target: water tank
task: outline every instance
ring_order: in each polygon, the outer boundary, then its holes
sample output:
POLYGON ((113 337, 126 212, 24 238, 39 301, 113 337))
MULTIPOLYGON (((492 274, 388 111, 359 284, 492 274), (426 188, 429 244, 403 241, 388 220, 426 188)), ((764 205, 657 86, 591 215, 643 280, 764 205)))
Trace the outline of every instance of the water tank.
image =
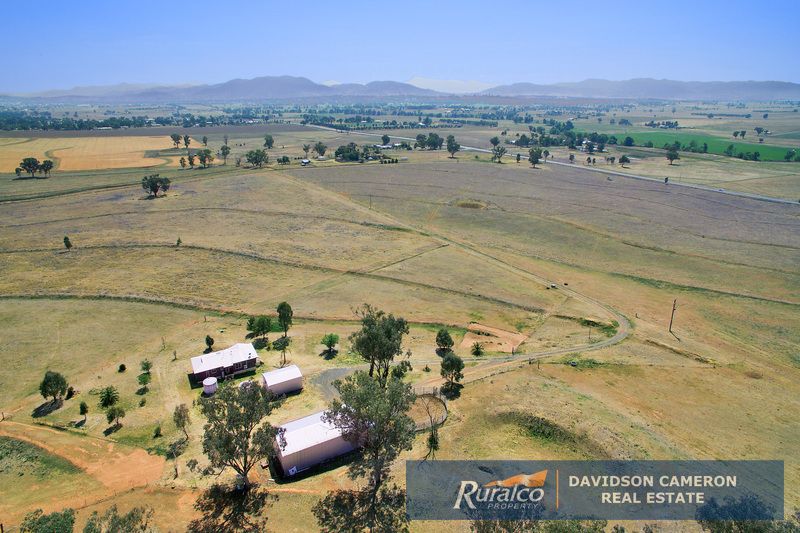
POLYGON ((217 382, 217 378, 213 377, 209 377, 205 379, 204 378, 203 382, 203 390, 204 394, 209 395, 213 395, 216 391, 218 386, 217 382))

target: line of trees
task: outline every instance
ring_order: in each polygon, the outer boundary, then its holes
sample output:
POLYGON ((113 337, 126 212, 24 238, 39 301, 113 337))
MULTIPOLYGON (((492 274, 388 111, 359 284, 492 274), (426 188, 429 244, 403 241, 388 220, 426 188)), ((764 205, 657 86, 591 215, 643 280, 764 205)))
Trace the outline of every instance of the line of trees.
POLYGON ((25 172, 29 174, 31 178, 35 177, 37 172, 42 172, 45 176, 49 176, 50 172, 54 167, 53 161, 48 159, 40 162, 36 157, 27 157, 22 159, 19 165, 15 170, 17 177, 21 177, 22 173, 25 172))

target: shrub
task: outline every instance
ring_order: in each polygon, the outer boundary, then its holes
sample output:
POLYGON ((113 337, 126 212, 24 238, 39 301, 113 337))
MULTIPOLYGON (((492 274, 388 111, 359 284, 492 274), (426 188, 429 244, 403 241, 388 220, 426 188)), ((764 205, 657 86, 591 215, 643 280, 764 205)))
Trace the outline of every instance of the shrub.
POLYGON ((160 438, 162 435, 162 429, 160 423, 156 425, 156 426, 153 433, 153 438, 160 438))
POLYGON ((127 368, 125 364, 124 363, 119 365, 118 370, 119 373, 123 373, 125 372, 127 368))
POLYGON ((477 342, 476 342, 472 345, 471 350, 471 354, 474 356, 481 356, 485 354, 484 349, 481 343, 477 342))
POLYGON ((270 345, 269 341, 265 338, 258 338, 253 341, 253 345, 256 350, 269 349, 270 349, 270 345))

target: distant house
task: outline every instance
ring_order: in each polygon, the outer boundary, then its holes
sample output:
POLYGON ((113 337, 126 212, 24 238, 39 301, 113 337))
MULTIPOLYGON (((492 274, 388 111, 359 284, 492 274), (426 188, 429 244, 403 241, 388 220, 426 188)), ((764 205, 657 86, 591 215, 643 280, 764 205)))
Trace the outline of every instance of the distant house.
POLYGON ((263 386, 271 393, 277 396, 303 389, 303 376, 299 368, 295 365, 290 365, 282 368, 263 373, 262 378, 263 386))
POLYGON ((324 410, 311 415, 289 422, 281 426, 284 431, 285 447, 281 450, 280 443, 276 438, 277 459, 284 475, 291 476, 345 454, 355 449, 351 443, 344 439, 340 430, 331 424, 323 420, 324 410))
POLYGON ((192 379, 198 383, 208 377, 224 378, 251 370, 256 366, 259 360, 255 349, 251 343, 237 343, 229 348, 191 358, 192 372, 192 379))

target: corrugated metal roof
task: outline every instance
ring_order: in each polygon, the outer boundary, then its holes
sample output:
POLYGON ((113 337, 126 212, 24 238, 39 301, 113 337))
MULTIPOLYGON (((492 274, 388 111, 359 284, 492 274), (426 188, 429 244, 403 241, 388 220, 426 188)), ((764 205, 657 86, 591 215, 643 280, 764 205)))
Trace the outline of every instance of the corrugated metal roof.
POLYGON ((191 358, 192 369, 194 374, 196 374, 222 367, 229 367, 237 363, 247 361, 248 359, 257 358, 256 350, 251 343, 238 343, 228 348, 215 352, 205 354, 191 358))
POLYGON ((289 365, 289 366, 266 372, 262 374, 264 381, 268 386, 292 380, 298 378, 302 378, 302 373, 297 365, 289 365))
POLYGON ((285 457, 302 450, 307 449, 319 444, 341 437, 341 431, 330 423, 326 423, 323 419, 324 410, 320 412, 289 422, 281 426, 285 431, 284 436, 286 443, 286 447, 281 450, 281 455, 285 457))

